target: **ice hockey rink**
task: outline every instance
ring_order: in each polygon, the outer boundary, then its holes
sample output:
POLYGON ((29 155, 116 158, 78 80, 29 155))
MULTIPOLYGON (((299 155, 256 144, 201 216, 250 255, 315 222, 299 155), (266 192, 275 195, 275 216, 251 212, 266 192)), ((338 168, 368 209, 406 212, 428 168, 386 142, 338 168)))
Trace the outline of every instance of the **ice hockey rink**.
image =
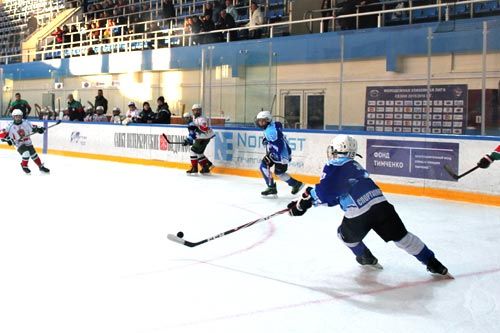
MULTIPOLYGON (((31 160, 32 176, 24 175, 19 165, 20 158, 16 151, 1 149, 0 168, 3 189, 0 226, 0 332, 102 333, 154 332, 500 332, 500 208, 427 198, 387 194, 410 231, 425 241, 455 277, 453 281, 431 276, 419 262, 392 244, 386 244, 372 232, 365 241, 384 268, 379 272, 360 267, 352 254, 335 235, 343 214, 339 208, 317 207, 301 217, 282 215, 194 248, 189 248, 168 240, 167 234, 183 230, 188 241, 198 241, 283 209, 293 197, 284 183, 278 183, 279 198, 262 199, 263 180, 215 174, 207 176, 186 176, 184 170, 115 163, 48 155, 41 156, 51 174, 42 176, 31 160)), ((498 174, 499 166, 493 165, 484 176, 498 174)))

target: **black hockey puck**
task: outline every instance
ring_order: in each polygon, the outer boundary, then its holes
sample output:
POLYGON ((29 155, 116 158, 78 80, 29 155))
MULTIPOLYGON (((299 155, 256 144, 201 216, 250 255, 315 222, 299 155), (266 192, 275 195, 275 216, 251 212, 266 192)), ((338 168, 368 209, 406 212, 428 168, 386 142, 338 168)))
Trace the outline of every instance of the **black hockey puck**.
POLYGON ((182 231, 180 231, 177 233, 177 237, 182 238, 183 238, 184 234, 182 231))

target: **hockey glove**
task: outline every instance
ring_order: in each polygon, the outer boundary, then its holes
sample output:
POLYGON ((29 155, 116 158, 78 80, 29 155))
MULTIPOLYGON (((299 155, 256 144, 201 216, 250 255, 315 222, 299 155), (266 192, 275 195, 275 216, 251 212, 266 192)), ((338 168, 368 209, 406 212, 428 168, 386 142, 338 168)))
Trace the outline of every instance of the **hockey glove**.
POLYGON ((488 168, 493 161, 492 157, 489 155, 485 155, 477 164, 479 167, 484 169, 488 168))
POLYGON ((13 144, 13 142, 11 138, 10 137, 6 137, 1 139, 2 142, 6 142, 9 146, 12 146, 13 144))
POLYGON ((43 127, 36 127, 35 129, 34 127, 34 132, 41 134, 43 134, 45 130, 45 128, 43 127))
POLYGON ((262 145, 266 146, 268 143, 268 141, 265 136, 264 138, 263 136, 262 141, 262 145))
POLYGON ((312 187, 308 187, 304 192, 301 199, 297 201, 293 201, 288 204, 287 207, 289 210, 289 215, 294 216, 300 216, 304 215, 307 210, 312 207, 313 201, 312 196, 311 198, 310 192, 312 189, 312 187))

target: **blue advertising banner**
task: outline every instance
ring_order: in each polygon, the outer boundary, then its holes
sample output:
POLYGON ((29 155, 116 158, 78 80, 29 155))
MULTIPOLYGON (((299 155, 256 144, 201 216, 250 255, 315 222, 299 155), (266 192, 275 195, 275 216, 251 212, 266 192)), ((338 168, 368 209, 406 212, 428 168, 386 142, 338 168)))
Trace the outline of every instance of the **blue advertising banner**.
POLYGON ((366 100, 365 127, 366 131, 387 132, 416 133, 451 134, 464 134, 467 116, 467 104, 468 90, 467 85, 432 85, 430 93, 429 109, 427 112, 427 86, 392 86, 366 87, 366 100))
POLYGON ((367 172, 374 174, 440 180, 451 181, 455 181, 444 169, 445 164, 450 166, 454 170, 458 170, 459 143, 454 143, 434 142, 412 141, 388 140, 381 140, 367 139, 367 172))

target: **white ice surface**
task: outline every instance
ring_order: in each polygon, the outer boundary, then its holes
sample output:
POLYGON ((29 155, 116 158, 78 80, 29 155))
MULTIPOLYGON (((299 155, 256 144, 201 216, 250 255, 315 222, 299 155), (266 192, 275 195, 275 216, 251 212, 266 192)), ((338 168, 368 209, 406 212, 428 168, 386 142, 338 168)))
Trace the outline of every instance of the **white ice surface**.
POLYGON ((302 217, 280 216, 194 248, 189 248, 167 240, 166 235, 182 230, 187 240, 198 241, 282 209, 292 198, 285 183, 278 182, 279 199, 262 199, 263 180, 220 175, 186 176, 184 170, 94 161, 47 155, 41 156, 52 174, 43 177, 31 161, 32 176, 24 175, 19 165, 19 155, 13 150, 0 150, 0 172, 3 192, 0 225, 0 332, 60 333, 198 332, 500 332, 500 208, 432 199, 388 194, 407 227, 430 247, 455 277, 455 281, 433 278, 418 261, 390 243, 386 244, 372 232, 364 240, 385 268, 381 271, 371 271, 359 267, 352 254, 335 235, 342 214, 339 208, 315 207, 302 217))

